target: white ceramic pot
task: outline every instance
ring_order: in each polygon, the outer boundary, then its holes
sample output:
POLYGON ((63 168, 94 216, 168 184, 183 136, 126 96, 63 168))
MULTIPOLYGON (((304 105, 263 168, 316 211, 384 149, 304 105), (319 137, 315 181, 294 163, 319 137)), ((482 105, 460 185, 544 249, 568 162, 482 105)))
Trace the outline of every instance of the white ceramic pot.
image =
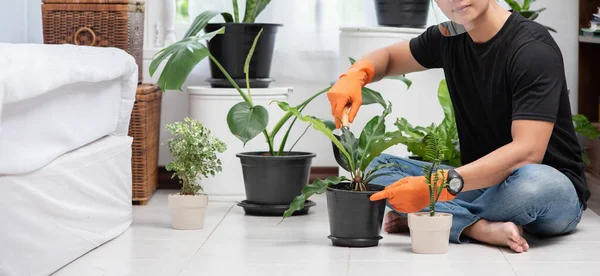
MULTIPOLYGON (((230 132, 227 122, 227 115, 232 106, 244 100, 235 89, 223 88, 214 88, 203 86, 188 87, 189 95, 189 116, 198 121, 212 131, 210 132, 224 142, 227 146, 227 150, 223 153, 218 155, 222 162, 222 171, 215 175, 208 178, 202 178, 197 181, 204 189, 205 193, 211 196, 211 200, 245 200, 245 189, 242 168, 240 161, 236 154, 241 152, 258 151, 268 151, 268 146, 262 133, 249 142, 244 146, 242 142, 230 132)), ((270 131, 281 117, 285 114, 275 103, 270 104, 272 100, 287 101, 292 89, 285 87, 274 87, 263 89, 252 89, 251 93, 254 104, 263 106, 268 110, 269 114, 268 130, 270 131)), ((276 145, 280 141, 286 128, 277 136, 276 145)), ((248 91, 243 89, 244 93, 248 91)))
POLYGON ((409 226, 413 252, 421 254, 442 254, 447 253, 449 244, 449 237, 452 224, 452 214, 444 213, 436 213, 435 216, 431 217, 428 212, 408 213, 408 226, 409 226))
POLYGON ((178 193, 176 194, 168 194, 168 205, 170 210, 172 226, 174 229, 183 230, 193 230, 202 229, 204 225, 206 207, 208 204, 208 195, 204 194, 190 195, 182 195, 178 193))

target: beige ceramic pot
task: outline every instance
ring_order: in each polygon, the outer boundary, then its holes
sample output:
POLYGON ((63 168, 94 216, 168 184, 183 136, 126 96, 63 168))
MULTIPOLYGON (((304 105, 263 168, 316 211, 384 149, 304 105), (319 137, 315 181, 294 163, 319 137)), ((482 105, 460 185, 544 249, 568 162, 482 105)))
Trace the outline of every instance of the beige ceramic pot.
POLYGON ((170 209, 172 226, 174 229, 185 230, 193 230, 202 229, 204 225, 205 215, 205 210, 208 203, 208 195, 204 194, 190 195, 182 195, 178 193, 176 194, 168 194, 168 204, 170 209))
POLYGON ((448 250, 450 230, 452 225, 452 214, 444 213, 437 213, 432 218, 428 212, 418 212, 408 214, 408 227, 409 225, 413 252, 421 254, 445 254, 448 250))

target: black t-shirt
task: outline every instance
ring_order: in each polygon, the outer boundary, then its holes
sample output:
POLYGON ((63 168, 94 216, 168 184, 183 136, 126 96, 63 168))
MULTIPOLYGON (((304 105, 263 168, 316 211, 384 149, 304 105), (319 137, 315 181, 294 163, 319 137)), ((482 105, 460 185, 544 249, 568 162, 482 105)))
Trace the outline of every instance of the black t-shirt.
POLYGON ((468 164, 511 142, 511 125, 513 120, 522 119, 550 121, 555 125, 542 163, 554 167, 563 173, 573 182, 581 202, 585 207, 590 194, 586 184, 582 151, 577 139, 572 121, 562 55, 559 48, 545 27, 513 12, 500 31, 491 39, 484 43, 474 43, 467 33, 452 37, 443 37, 436 26, 429 27, 425 32, 410 41, 411 52, 417 61, 426 68, 443 68, 454 108, 460 143, 462 164, 468 164))

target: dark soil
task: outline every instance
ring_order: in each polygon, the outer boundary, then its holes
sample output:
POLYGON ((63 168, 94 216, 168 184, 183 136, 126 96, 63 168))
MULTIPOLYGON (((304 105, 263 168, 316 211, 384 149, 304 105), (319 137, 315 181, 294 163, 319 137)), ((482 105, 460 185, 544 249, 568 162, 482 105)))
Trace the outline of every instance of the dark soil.
MULTIPOLYGON (((331 186, 332 189, 349 191, 353 191, 351 183, 347 182, 345 182, 337 185, 331 186)), ((376 185, 372 185, 371 184, 367 185, 367 191, 374 191, 374 192, 383 190, 384 188, 384 187, 376 185)))

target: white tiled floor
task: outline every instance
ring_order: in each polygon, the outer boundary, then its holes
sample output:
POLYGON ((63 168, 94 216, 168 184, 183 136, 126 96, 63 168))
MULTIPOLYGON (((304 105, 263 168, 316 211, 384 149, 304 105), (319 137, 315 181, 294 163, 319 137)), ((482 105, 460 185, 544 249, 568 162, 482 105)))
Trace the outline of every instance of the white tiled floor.
POLYGON ((209 202, 204 229, 196 231, 178 231, 171 228, 166 196, 169 191, 159 190, 146 206, 134 206, 134 223, 124 234, 78 259, 55 274, 59 276, 82 275, 159 275, 163 276, 214 275, 302 275, 500 275, 545 275, 600 275, 600 217, 591 211, 587 210, 577 232, 568 236, 546 240, 530 240, 531 250, 523 254, 512 253, 508 250, 479 244, 450 244, 449 253, 442 255, 418 255, 411 252, 409 235, 383 235, 379 247, 365 248, 343 248, 333 247, 328 239, 329 229, 325 196, 310 198, 318 203, 307 216, 292 217, 279 224, 281 217, 259 217, 245 216, 242 208, 231 202, 209 202))

